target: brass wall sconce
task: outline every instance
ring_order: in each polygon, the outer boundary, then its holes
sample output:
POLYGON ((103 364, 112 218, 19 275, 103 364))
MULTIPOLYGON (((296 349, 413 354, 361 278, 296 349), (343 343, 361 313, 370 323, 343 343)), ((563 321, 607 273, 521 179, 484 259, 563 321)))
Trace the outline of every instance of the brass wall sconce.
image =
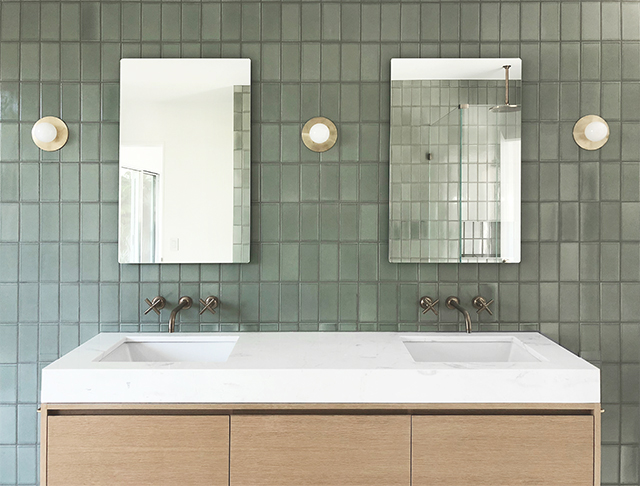
POLYGON ((325 152, 335 145, 337 138, 337 129, 334 123, 326 117, 315 117, 307 121, 302 130, 302 140, 306 147, 315 152, 325 152))
POLYGON ((574 126, 573 133, 573 137, 577 145, 586 150, 596 150, 602 147, 608 141, 610 133, 608 124, 604 119, 596 115, 586 115, 579 119, 574 126))
POLYGON ((42 118, 35 123, 31 132, 33 141, 42 150, 51 152, 59 150, 65 145, 68 140, 68 126, 59 118, 51 116, 47 116, 42 118))

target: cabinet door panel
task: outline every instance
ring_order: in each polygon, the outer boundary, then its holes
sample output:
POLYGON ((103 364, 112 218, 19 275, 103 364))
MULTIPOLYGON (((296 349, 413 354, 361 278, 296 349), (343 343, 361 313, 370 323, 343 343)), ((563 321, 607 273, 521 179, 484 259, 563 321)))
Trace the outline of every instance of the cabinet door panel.
POLYGON ((514 486, 522 485, 543 486, 589 486, 594 484, 594 426, 592 416, 531 415, 445 416, 413 416, 412 439, 412 466, 413 486, 514 486))
POLYGON ((314 416, 310 415, 284 416, 239 416, 231 416, 231 431, 230 486, 369 486, 373 485, 396 486, 410 486, 410 416, 314 416))
POLYGON ((47 486, 152 486, 227 486, 228 480, 229 416, 131 415, 54 415, 48 417, 47 454, 47 486))

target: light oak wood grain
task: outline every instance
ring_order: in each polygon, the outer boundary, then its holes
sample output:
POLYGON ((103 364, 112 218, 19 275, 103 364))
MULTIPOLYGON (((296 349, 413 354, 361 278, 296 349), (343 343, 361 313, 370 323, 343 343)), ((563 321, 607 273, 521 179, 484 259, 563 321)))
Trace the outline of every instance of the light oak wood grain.
POLYGON ((594 447, 594 486, 600 486, 601 482, 601 422, 602 414, 605 411, 598 406, 594 411, 594 439, 593 443, 594 447))
POLYGON ((230 486, 410 486, 410 416, 333 416, 299 415, 295 416, 241 415, 231 417, 230 486))
POLYGON ((46 440, 47 454, 46 486, 228 486, 229 416, 179 416, 95 415, 61 416, 49 415, 46 440))
POLYGON ((594 486, 594 416, 529 415, 451 416, 414 416, 412 420, 412 486, 594 486))
POLYGON ((40 434, 40 483, 42 486, 46 486, 47 482, 47 447, 48 439, 47 435, 48 427, 48 409, 46 404, 42 404, 40 408, 40 427, 41 425, 40 434))
POLYGON ((580 403, 433 403, 69 403, 61 404, 49 403, 48 408, 53 411, 99 411, 122 410, 135 410, 136 412, 177 410, 182 411, 218 411, 222 413, 247 411, 251 412, 260 411, 349 411, 361 412, 372 411, 406 412, 421 411, 429 412, 444 411, 466 411, 474 413, 486 413, 486 411, 507 411, 517 413, 521 411, 531 411, 535 413, 543 413, 547 411, 579 412, 590 413, 600 410, 600 404, 580 403))
MULTIPOLYGON (((421 439, 420 420, 432 420, 446 429, 449 420, 462 424, 440 433, 454 464, 441 460, 450 481, 429 484, 462 486, 466 484, 500 486, 491 475, 489 483, 458 483, 461 456, 473 457, 476 450, 494 450, 499 463, 491 470, 508 478, 508 486, 541 484, 534 482, 515 482, 508 468, 523 455, 530 461, 529 452, 512 453, 511 433, 505 438, 498 433, 475 436, 470 442, 480 446, 466 449, 465 440, 456 437, 469 427, 478 432, 474 419, 502 424, 488 429, 500 430, 511 420, 520 425, 531 419, 531 424, 521 429, 510 427, 523 445, 531 450, 530 440, 538 444, 551 436, 551 446, 563 445, 563 429, 547 419, 588 420, 590 425, 578 428, 581 435, 590 427, 591 436, 587 441, 577 440, 572 463, 579 464, 580 471, 593 470, 588 483, 567 482, 561 486, 584 484, 600 486, 600 431, 601 409, 599 404, 413 404, 267 403, 217 404, 154 403, 86 404, 42 404, 41 426, 41 486, 102 485, 199 484, 200 476, 214 473, 202 465, 213 464, 215 471, 214 483, 204 477, 207 485, 229 484, 229 414, 245 429, 237 428, 247 439, 252 437, 248 423, 260 424, 256 438, 265 441, 268 450, 264 457, 260 446, 248 446, 244 451, 246 462, 236 456, 234 471, 242 473, 235 478, 245 483, 232 482, 232 486, 288 485, 343 486, 408 484, 410 461, 410 420, 414 420, 414 486, 421 486, 419 474, 426 458, 415 454, 422 440, 433 446, 431 438, 421 439), (102 477, 116 459, 118 474, 125 474, 125 483, 102 477), (248 475, 261 473, 251 461, 265 460, 267 475, 257 480, 248 475), (140 450, 152 451, 153 460, 140 456, 140 450), (214 438, 210 440, 203 430, 211 428, 214 438), (90 477, 82 477, 87 466, 92 467, 90 477), (52 481, 48 481, 50 457, 52 461, 52 481), (180 479, 159 477, 163 474, 174 474, 180 479), (287 473, 278 475, 272 472, 280 467, 287 473), (167 460, 172 464, 171 470, 163 470, 167 460), (454 445, 447 445, 446 438, 454 437, 454 445), (98 436, 89 434, 97 424, 98 436), (383 483, 371 476, 384 475, 383 483), (118 436, 122 427, 130 432, 118 436), (192 459, 198 464, 192 468, 188 465, 192 459), (285 459, 290 455, 295 464, 285 459), (134 471, 127 477, 127 468, 134 471), (185 475, 182 470, 193 470, 185 475)), ((558 456, 554 452, 548 463, 557 468, 558 456)), ((568 433, 572 438, 577 431, 571 426, 568 433)), ((562 483, 552 482, 541 486, 551 486, 562 483)), ((541 460, 534 453, 533 463, 541 460)))

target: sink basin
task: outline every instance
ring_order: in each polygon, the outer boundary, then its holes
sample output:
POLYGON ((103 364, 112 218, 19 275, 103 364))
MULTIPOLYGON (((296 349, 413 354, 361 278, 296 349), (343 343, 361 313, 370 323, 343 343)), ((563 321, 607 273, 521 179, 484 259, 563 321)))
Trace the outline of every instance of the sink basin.
POLYGON ((226 362, 237 341, 238 337, 225 337, 223 338, 215 338, 191 340, 184 340, 180 338, 173 338, 146 340, 136 340, 127 338, 95 360, 101 362, 226 362))
POLYGON ((415 362, 459 362, 463 363, 474 362, 539 362, 545 360, 515 337, 488 338, 479 338, 472 336, 465 336, 460 338, 433 338, 425 340, 404 340, 403 342, 415 362))

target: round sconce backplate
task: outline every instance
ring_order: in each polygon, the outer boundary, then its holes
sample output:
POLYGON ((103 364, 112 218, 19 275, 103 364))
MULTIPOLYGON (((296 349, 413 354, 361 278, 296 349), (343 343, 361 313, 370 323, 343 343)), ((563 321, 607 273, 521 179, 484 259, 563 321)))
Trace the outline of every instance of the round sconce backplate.
POLYGON ((50 123, 57 129, 57 137, 52 142, 43 142, 32 135, 33 142, 42 150, 51 152, 59 150, 68 142, 68 128, 64 121, 59 118, 51 116, 46 116, 37 121, 34 125, 34 127, 41 123, 50 123))
POLYGON ((307 148, 315 152, 325 152, 334 146, 337 140, 337 129, 334 123, 326 117, 315 117, 307 121, 302 130, 301 136, 304 144, 307 148), (324 124, 329 130, 329 136, 327 140, 321 143, 317 143, 311 138, 310 133, 311 128, 318 123, 324 124))
POLYGON ((607 143, 610 135, 609 127, 606 121, 602 118, 596 115, 586 115, 579 119, 575 124, 573 130, 573 137, 577 145, 586 150, 590 150, 590 151, 599 149, 607 143), (587 126, 595 121, 603 124, 606 126, 606 136, 602 139, 598 141, 593 141, 588 138, 585 133, 587 126))

